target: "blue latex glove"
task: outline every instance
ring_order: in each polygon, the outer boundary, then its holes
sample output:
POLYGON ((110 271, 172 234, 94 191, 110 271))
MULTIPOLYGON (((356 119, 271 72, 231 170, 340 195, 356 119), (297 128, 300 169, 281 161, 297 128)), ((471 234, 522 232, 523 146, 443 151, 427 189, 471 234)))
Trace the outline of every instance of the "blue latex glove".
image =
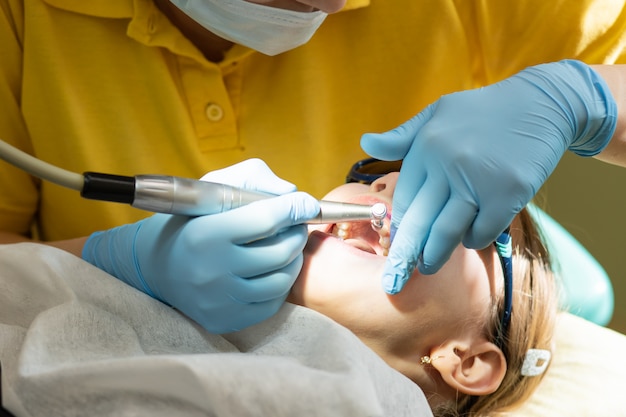
POLYGON ((447 260, 460 241, 468 248, 480 249, 489 245, 538 191, 568 148, 581 156, 594 156, 607 145, 615 129, 617 108, 607 85, 589 66, 577 61, 562 61, 528 68, 509 78, 491 86, 443 96, 409 121, 393 130, 382 134, 365 134, 361 141, 362 148, 373 157, 385 160, 404 160, 393 198, 392 227, 392 242, 383 279, 384 290, 391 294, 399 292, 416 266, 424 274, 435 273, 447 260))
POLYGON ((302 266, 303 258, 302 252, 307 240, 306 225, 298 224, 318 215, 320 205, 311 195, 295 191, 295 186, 276 177, 262 161, 254 159, 206 175, 203 179, 249 189, 282 195, 250 204, 225 213, 192 218, 162 214, 157 214, 136 223, 93 234, 88 238, 82 253, 83 259, 106 271, 132 286, 176 308, 213 333, 236 331, 264 320, 276 313, 283 303, 302 266))

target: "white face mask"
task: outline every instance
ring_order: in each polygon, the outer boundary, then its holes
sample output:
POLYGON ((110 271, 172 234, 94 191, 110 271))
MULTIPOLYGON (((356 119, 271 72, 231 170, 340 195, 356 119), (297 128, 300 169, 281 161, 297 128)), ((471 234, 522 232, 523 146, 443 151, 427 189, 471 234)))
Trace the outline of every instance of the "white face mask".
POLYGON ((307 42, 326 18, 327 14, 321 11, 305 13, 260 5, 243 0, 169 0, 195 21, 220 37, 251 48, 270 56, 279 54, 297 47, 307 42))

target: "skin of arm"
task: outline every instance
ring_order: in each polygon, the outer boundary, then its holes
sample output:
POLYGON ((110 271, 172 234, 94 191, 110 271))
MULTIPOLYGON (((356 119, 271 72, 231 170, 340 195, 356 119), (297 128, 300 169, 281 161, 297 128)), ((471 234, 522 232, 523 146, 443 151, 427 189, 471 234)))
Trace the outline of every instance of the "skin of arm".
POLYGON ((611 141, 601 153, 595 156, 596 159, 612 164, 626 167, 626 65, 592 65, 591 67, 603 78, 609 87, 618 107, 618 117, 616 130, 611 141))
POLYGON ((0 244, 5 244, 27 242, 41 243, 64 250, 81 258, 82 249, 87 237, 78 238, 60 241, 42 242, 18 234, 2 231, 0 231, 0 244))

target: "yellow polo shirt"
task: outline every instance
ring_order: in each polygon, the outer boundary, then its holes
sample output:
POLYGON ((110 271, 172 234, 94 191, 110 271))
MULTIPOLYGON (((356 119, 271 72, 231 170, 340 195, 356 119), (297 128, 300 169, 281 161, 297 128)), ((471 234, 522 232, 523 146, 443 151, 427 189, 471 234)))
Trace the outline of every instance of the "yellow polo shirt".
MULTIPOLYGON (((50 163, 78 173, 94 171, 124 175, 157 173, 197 178, 207 172, 253 157, 263 158, 276 174, 318 197, 343 181, 350 164, 366 156, 358 145, 362 132, 385 131, 403 122, 443 94, 493 83, 533 64, 575 57, 589 63, 626 63, 624 1, 532 1, 366 0, 350 1, 346 9, 329 17, 307 45, 272 58, 236 45, 221 63, 210 63, 149 0, 0 0, 0 138, 50 163)), ((122 204, 84 200, 78 193, 34 178, 0 161, 0 229, 26 233, 36 224, 42 239, 54 240, 86 235, 94 231, 135 221, 150 214, 122 204)))

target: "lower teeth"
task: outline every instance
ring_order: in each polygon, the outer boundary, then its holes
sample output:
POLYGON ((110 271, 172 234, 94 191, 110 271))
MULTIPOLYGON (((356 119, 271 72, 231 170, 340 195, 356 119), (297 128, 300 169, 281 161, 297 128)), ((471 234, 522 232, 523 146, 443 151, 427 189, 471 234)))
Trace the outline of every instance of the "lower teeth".
MULTIPOLYGON (((340 223, 333 226, 331 233, 341 240, 345 240, 351 238, 351 227, 349 223, 340 223)), ((382 250, 382 255, 387 257, 389 250, 390 244, 390 240, 388 235, 384 236, 379 236, 379 244, 382 250)))

